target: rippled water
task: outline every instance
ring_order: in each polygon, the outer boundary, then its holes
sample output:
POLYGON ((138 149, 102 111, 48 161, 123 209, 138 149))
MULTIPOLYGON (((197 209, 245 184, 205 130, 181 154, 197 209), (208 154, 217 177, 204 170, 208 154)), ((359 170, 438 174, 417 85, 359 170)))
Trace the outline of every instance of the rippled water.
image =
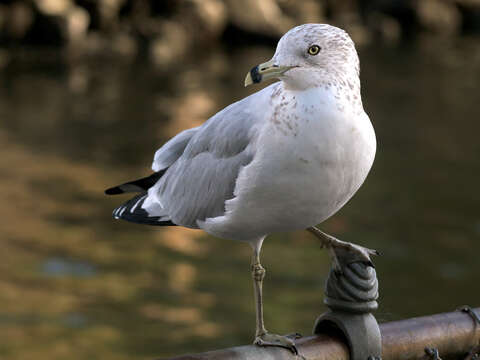
MULTIPOLYGON (((162 70, 140 60, 134 63, 107 58, 66 65, 56 55, 27 53, 0 72, 0 145, 1 222, 0 227, 0 357, 12 359, 147 359, 248 343, 252 340, 254 325, 253 293, 249 271, 250 250, 246 244, 212 238, 201 232, 177 228, 158 229, 111 220, 111 210, 125 198, 103 196, 104 188, 148 173, 154 150, 178 131, 199 124, 222 107, 254 91, 243 87, 243 77, 250 67, 271 57, 270 48, 244 48, 236 50, 217 50, 162 70)), ((480 198, 478 187, 480 181, 479 102, 480 48, 477 42, 464 40, 453 43, 426 43, 393 48, 374 46, 361 49, 363 100, 378 135, 378 153, 374 167, 364 186, 349 204, 321 227, 340 238, 379 249, 383 255, 376 259, 381 294, 378 318, 383 321, 451 310, 464 303, 479 306, 480 198)), ((309 334, 315 317, 323 311, 322 288, 330 264, 327 255, 306 232, 272 235, 264 245, 263 262, 268 271, 264 286, 266 327, 278 333, 300 332, 309 334)))

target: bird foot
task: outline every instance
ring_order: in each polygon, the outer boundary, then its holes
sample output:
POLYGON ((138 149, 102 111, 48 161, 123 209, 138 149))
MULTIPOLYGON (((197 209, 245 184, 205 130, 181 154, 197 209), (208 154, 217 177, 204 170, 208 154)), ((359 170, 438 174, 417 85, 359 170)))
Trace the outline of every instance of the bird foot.
POLYGON ((254 341, 254 344, 260 346, 273 346, 285 348, 291 351, 297 357, 303 360, 307 360, 301 355, 300 355, 296 346, 294 340, 299 338, 302 336, 297 333, 285 335, 285 336, 273 334, 267 332, 263 334, 258 336, 257 335, 254 341))
POLYGON ((345 242, 337 239, 335 239, 336 241, 331 244, 330 248, 334 251, 338 251, 337 249, 341 249, 340 251, 346 251, 351 253, 357 257, 358 261, 363 261, 371 263, 370 255, 379 255, 380 253, 376 250, 365 247, 355 244, 349 242, 345 242))
POLYGON ((307 229, 322 241, 322 247, 325 247, 329 249, 331 254, 333 265, 332 263, 333 269, 340 274, 342 271, 341 263, 364 262, 373 266, 370 256, 375 255, 380 255, 380 253, 376 250, 368 248, 348 242, 343 241, 325 233, 315 227, 307 229), (342 261, 339 260, 341 257, 342 261))
POLYGON ((370 257, 372 255, 379 255, 379 252, 376 250, 368 248, 355 244, 335 239, 336 241, 329 245, 329 249, 331 253, 333 270, 338 273, 342 273, 342 263, 365 262, 373 267, 373 263, 370 257), (341 258, 345 260, 342 261, 338 260, 341 258), (345 259, 349 259, 346 262, 345 259))

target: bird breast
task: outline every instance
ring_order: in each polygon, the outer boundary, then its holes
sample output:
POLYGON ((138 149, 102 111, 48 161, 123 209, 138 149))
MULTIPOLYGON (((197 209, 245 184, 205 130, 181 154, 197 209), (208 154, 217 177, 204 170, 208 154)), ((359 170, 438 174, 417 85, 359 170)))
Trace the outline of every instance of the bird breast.
POLYGON ((254 151, 253 160, 241 170, 235 184, 234 197, 225 202, 225 216, 205 220, 201 227, 210 233, 220 237, 248 241, 259 238, 274 232, 304 229, 324 221, 342 207, 358 189, 363 182, 372 164, 375 152, 375 136, 367 114, 347 106, 339 107, 335 95, 322 88, 300 93, 278 91, 282 88, 277 86, 270 97, 271 105, 265 108, 272 113, 265 114, 265 121, 260 125, 253 145, 254 151))
POLYGON ((239 179, 244 184, 238 190, 237 196, 243 196, 242 204, 249 204, 250 209, 237 209, 246 211, 245 216, 261 218, 265 216, 266 231, 274 231, 300 229, 322 222, 341 208, 358 189, 365 179, 372 165, 375 152, 375 137, 372 126, 366 114, 344 104, 338 104, 338 99, 330 92, 322 88, 300 93, 284 93, 277 96, 278 100, 272 108, 272 114, 260 133, 258 141, 259 146, 253 162, 245 168, 239 179))

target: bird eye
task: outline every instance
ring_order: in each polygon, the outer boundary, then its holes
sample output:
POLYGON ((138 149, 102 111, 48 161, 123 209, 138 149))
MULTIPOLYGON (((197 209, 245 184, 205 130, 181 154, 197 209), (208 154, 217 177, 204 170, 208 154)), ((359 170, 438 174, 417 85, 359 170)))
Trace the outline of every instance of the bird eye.
POLYGON ((317 45, 313 45, 308 48, 308 53, 311 55, 316 55, 320 52, 321 48, 321 47, 317 45))

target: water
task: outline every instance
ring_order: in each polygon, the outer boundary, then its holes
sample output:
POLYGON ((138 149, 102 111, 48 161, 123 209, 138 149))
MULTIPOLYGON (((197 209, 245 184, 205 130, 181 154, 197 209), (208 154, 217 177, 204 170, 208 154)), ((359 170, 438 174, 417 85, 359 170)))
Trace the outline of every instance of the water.
MULTIPOLYGON (((11 359, 146 359, 250 343, 254 328, 253 293, 249 271, 250 249, 244 244, 212 238, 201 232, 177 228, 158 229, 110 220, 111 210, 125 198, 103 196, 106 187, 147 174, 154 150, 178 131, 199 124, 222 107, 256 90, 243 88, 244 73, 254 65, 270 58, 273 49, 259 47, 211 51, 163 70, 141 61, 130 62, 119 59, 95 59, 64 66, 58 54, 27 52, 0 73, 0 144, 1 226, 0 311, 0 357, 11 359)), ((452 310, 461 304, 479 305, 480 199, 480 156, 478 99, 480 67, 480 47, 477 41, 458 40, 454 43, 421 42, 410 46, 388 48, 377 45, 361 49, 363 97, 378 136, 378 154, 372 171, 358 195, 321 228, 341 238, 379 249, 383 255, 375 260, 380 280, 381 299, 377 317, 383 321, 452 310)), ((300 332, 310 334, 315 317, 323 311, 322 288, 329 266, 328 256, 306 232, 272 235, 264 245, 263 262, 268 271, 264 286, 266 327, 278 333, 300 332)))

